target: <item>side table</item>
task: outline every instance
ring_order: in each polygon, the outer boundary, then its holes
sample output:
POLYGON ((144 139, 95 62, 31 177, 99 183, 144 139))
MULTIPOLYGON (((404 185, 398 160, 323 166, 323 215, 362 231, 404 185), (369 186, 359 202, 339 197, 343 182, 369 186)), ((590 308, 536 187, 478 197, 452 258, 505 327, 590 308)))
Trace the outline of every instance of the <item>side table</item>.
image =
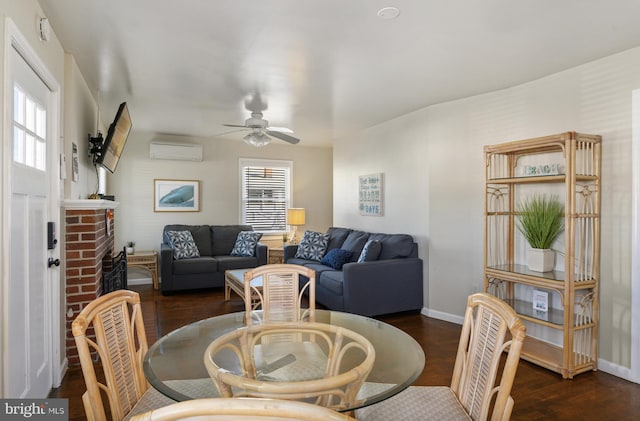
POLYGON ((284 263, 283 254, 284 256, 284 249, 282 248, 269 248, 268 253, 268 264, 280 264, 284 263))
POLYGON ((142 268, 147 270, 151 273, 153 282, 153 287, 156 291, 159 287, 158 276, 158 255, 157 251, 153 250, 154 251, 142 251, 127 255, 127 268, 134 267, 142 268))

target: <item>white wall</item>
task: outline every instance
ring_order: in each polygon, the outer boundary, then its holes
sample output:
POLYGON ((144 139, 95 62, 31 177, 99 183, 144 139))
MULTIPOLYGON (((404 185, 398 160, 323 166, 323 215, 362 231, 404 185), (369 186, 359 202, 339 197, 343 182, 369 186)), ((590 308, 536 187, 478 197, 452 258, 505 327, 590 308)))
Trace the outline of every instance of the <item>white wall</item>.
MULTIPOLYGON (((87 199, 89 195, 96 191, 96 172, 88 153, 89 148, 88 135, 96 136, 98 115, 97 106, 94 96, 95 93, 90 90, 81 74, 74 57, 69 54, 65 54, 65 76, 64 131, 66 164, 65 199, 87 199), (72 174, 72 144, 77 144, 79 165, 78 172, 78 179, 74 181, 72 174)), ((102 124, 100 129, 105 133, 102 124)), ((117 110, 113 110, 114 115, 117 110)))
MULTIPOLYGON (((259 158, 288 160, 293 161, 293 206, 306 208, 306 225, 299 228, 324 231, 332 224, 332 149, 281 144, 276 141, 263 148, 250 147, 241 141, 222 138, 203 139, 172 136, 156 136, 146 133, 132 133, 129 137, 121 159, 115 172, 107 176, 107 194, 114 194, 119 205, 115 212, 115 245, 120 249, 129 240, 135 241, 137 250, 158 250, 162 239, 162 230, 165 225, 178 223, 191 224, 238 224, 240 220, 240 209, 239 158, 259 158), (153 212, 154 179, 177 179, 200 180, 201 212, 153 212), (149 144, 153 139, 176 142, 198 143, 203 145, 204 157, 202 162, 160 160, 149 159, 149 144)), ((131 117, 135 127, 135 109, 131 109, 131 117)), ((277 236, 273 241, 281 243, 281 237, 277 236)), ((132 272, 131 277, 135 278, 137 274, 132 272)))
POLYGON ((572 130, 603 135, 602 182, 600 337, 600 358, 615 366, 630 367, 631 266, 631 91, 640 86, 640 47, 516 87, 425 108, 361 132, 357 137, 335 142, 334 151, 334 224, 385 232, 404 232, 414 235, 420 243, 422 257, 429 256, 429 263, 425 272, 425 305, 428 314, 452 320, 462 316, 467 295, 483 286, 483 146, 572 130), (385 172, 385 216, 380 218, 358 216, 357 208, 357 176, 372 172, 385 172))

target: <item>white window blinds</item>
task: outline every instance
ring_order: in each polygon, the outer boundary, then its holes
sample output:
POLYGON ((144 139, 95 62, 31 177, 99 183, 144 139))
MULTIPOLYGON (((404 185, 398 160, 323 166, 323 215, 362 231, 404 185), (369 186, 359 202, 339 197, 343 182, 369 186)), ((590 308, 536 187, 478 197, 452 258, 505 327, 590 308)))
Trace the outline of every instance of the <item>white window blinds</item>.
POLYGON ((286 231, 286 209, 290 206, 291 162, 285 161, 253 160, 240 160, 242 200, 241 207, 243 224, 251 225, 255 231, 266 233, 278 233, 286 231))

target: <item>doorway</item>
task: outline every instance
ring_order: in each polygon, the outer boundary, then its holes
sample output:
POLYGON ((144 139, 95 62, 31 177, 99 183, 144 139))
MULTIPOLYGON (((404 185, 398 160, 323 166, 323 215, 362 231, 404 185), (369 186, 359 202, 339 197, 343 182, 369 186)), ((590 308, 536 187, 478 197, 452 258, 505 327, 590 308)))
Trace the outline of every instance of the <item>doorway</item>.
POLYGON ((6 178, 3 182, 3 243, 2 258, 6 265, 3 271, 2 291, 4 314, 2 333, 4 359, 2 396, 10 398, 45 398, 54 384, 54 373, 58 373, 60 364, 60 283, 59 248, 55 242, 59 225, 59 168, 57 164, 59 131, 58 117, 60 104, 59 85, 13 23, 7 19, 8 36, 5 42, 5 60, 8 64, 4 82, 4 105, 8 111, 3 139, 3 167, 6 178))

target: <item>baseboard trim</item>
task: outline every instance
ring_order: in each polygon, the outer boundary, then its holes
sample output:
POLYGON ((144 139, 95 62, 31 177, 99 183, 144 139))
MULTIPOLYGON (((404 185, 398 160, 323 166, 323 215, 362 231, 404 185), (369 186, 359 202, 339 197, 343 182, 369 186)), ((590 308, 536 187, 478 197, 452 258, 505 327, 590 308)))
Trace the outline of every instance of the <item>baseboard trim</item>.
MULTIPOLYGON (((598 359, 598 370, 599 370, 612 375, 634 383, 639 383, 638 379, 634 379, 630 368, 619 365, 603 359, 598 359)), ((464 317, 430 309, 423 307, 420 313, 428 317, 462 325, 464 317)))
POLYGON ((153 283, 152 278, 148 277, 150 278, 138 278, 128 279, 127 282, 128 285, 144 285, 151 284, 153 283))
POLYGON ((64 377, 67 371, 68 367, 68 359, 65 357, 61 363, 57 368, 56 366, 56 370, 53 374, 53 388, 58 388, 61 384, 64 377))
POLYGON ((619 365, 603 359, 598 359, 598 370, 599 370, 634 383, 639 383, 639 379, 634 379, 630 368, 619 365))
POLYGON ((464 317, 434 310, 423 307, 420 313, 428 317, 453 323, 461 325, 463 324, 464 317))

